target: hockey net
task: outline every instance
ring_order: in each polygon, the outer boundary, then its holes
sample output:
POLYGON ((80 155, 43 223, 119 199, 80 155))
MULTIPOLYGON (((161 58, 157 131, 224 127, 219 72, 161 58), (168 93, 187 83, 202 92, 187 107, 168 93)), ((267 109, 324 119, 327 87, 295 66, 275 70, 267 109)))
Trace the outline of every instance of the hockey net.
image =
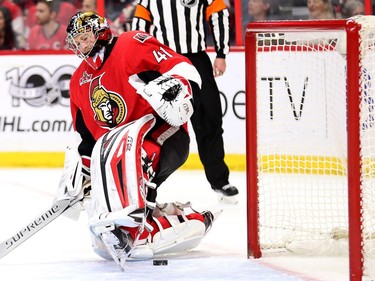
POLYGON ((246 104, 248 199, 248 254, 257 258, 270 251, 290 252, 311 255, 349 255, 351 280, 360 280, 364 274, 375 278, 375 274, 370 272, 375 258, 375 67, 375 16, 360 16, 346 20, 264 22, 251 23, 247 26, 246 39, 246 104))

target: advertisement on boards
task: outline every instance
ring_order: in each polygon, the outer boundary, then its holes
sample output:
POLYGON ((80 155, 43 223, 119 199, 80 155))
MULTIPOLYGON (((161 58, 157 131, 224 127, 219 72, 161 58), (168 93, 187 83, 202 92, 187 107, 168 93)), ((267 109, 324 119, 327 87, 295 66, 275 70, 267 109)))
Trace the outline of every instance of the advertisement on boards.
POLYGON ((2 86, 2 101, 0 105, 0 119, 1 151, 64 151, 67 144, 72 136, 72 125, 69 107, 69 84, 70 78, 80 61, 73 56, 67 55, 16 55, 14 56, 2 56, 0 68, 0 82, 2 86))
MULTIPOLYGON (((77 137, 73 132, 69 106, 69 79, 81 60, 74 55, 52 54, 50 55, 17 55, 1 56, 0 75, 0 83, 2 87, 2 101, 0 105, 0 129, 1 143, 0 152, 12 151, 33 152, 64 152, 68 144, 76 141, 77 137)), ((223 77, 217 78, 223 106, 223 122, 225 149, 227 154, 245 154, 245 79, 244 52, 234 52, 227 56, 227 71, 223 77)), ((197 150, 193 129, 189 128, 192 135, 191 152, 196 154, 197 150)), ((214 53, 209 53, 212 60, 214 59, 214 53)))

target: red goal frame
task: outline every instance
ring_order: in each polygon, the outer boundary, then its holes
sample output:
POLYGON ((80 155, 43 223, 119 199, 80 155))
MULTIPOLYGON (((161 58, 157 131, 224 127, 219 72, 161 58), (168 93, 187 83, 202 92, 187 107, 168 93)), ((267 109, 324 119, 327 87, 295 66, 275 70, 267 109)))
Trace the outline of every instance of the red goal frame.
POLYGON ((360 54, 358 45, 359 37, 360 25, 349 19, 348 20, 292 21, 252 22, 247 25, 245 41, 246 81, 246 147, 247 181, 247 251, 248 257, 260 258, 262 254, 259 241, 258 231, 259 227, 258 222, 258 187, 257 172, 258 168, 257 153, 257 112, 256 95, 257 91, 256 82, 256 34, 259 32, 268 32, 272 33, 285 31, 285 30, 297 32, 307 28, 314 30, 344 30, 347 35, 347 116, 348 120, 347 125, 348 176, 349 216, 349 259, 350 281, 362 280, 363 270, 362 238, 361 229, 361 187, 360 177, 361 173, 360 156, 360 127, 359 114, 360 102, 359 79, 361 71, 359 56, 360 54))

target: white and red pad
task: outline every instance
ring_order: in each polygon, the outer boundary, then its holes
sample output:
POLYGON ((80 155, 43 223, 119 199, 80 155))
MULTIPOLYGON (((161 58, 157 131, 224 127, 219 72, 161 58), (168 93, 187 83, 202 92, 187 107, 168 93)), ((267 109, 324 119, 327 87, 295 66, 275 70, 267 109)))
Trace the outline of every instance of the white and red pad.
POLYGON ((145 136, 155 123, 155 117, 149 114, 133 122, 115 129, 102 136, 97 142, 92 153, 91 167, 92 189, 91 195, 90 210, 87 210, 90 218, 98 218, 100 214, 122 210, 127 206, 134 205, 140 208, 144 208, 146 195, 144 174, 142 168, 142 160, 141 158, 142 146, 145 136))

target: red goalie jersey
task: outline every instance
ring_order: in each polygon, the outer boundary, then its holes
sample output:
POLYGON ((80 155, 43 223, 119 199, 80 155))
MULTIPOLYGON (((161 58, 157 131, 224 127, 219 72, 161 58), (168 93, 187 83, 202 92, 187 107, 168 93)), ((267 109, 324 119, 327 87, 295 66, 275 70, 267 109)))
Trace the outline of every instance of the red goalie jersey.
MULTIPOLYGON (((95 61, 100 67, 95 70, 84 60, 73 75, 70 83, 71 95, 71 110, 74 128, 79 132, 83 140, 80 146, 80 153, 89 156, 97 139, 113 128, 134 121, 147 114, 151 113, 157 116, 157 114, 147 101, 136 91, 142 88, 145 84, 163 74, 177 75, 186 79, 196 88, 200 85, 200 78, 198 73, 187 58, 176 53, 168 47, 162 44, 149 34, 138 31, 131 31, 114 38, 112 42, 106 47, 102 62, 95 61)), ((159 119, 156 125, 167 130, 169 125, 159 119)), ((100 60, 99 56, 95 59, 100 60)))

